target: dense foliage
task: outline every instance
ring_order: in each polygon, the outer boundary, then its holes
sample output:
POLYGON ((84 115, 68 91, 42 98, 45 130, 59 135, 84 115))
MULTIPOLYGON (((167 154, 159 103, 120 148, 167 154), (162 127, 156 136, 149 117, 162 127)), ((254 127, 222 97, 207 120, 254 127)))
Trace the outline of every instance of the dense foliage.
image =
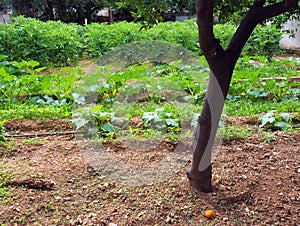
MULTIPOLYGON (((117 5, 121 8, 129 11, 132 15, 136 21, 141 21, 146 28, 151 27, 159 21, 161 20, 161 12, 181 12, 185 10, 190 12, 195 13, 195 9, 196 1, 190 0, 180 0, 172 1, 168 0, 158 1, 149 0, 145 1, 131 0, 124 0, 126 1, 117 2, 117 5)), ((239 0, 216 0, 214 8, 214 15, 216 19, 220 22, 226 22, 230 21, 234 22, 238 24, 240 22, 254 2, 254 0, 241 1, 239 0)), ((299 9, 297 9, 287 13, 278 17, 272 19, 272 21, 276 23, 278 27, 291 16, 299 15, 299 9)), ((278 0, 267 0, 265 4, 272 4, 276 2, 281 2, 278 0)))
POLYGON ((9 60, 35 60, 39 62, 43 65, 47 65, 51 64, 58 65, 74 63, 81 57, 83 50, 83 40, 80 34, 81 28, 80 26, 73 24, 67 24, 60 22, 49 21, 45 23, 34 19, 19 17, 14 24, 2 24, 0 32, 0 53, 9 56, 9 60))
MULTIPOLYGON (((201 55, 201 50, 198 43, 198 33, 197 26, 194 21, 190 20, 183 22, 171 22, 161 23, 150 29, 140 31, 140 24, 124 22, 110 24, 91 24, 84 26, 73 24, 67 24, 60 22, 49 21, 45 23, 31 18, 18 17, 15 23, 10 25, 4 24, 0 25, 0 53, 8 56, 10 60, 35 60, 39 62, 43 65, 66 65, 75 62, 82 57, 84 52, 90 56, 98 56, 114 48, 130 42, 145 40, 161 40, 181 45, 197 54, 201 55)), ((273 25, 261 26, 257 28, 244 48, 243 55, 272 55, 282 53, 278 43, 281 36, 280 30, 273 25)), ((216 24, 215 29, 216 35, 224 46, 227 45, 236 28, 235 24, 216 24)))

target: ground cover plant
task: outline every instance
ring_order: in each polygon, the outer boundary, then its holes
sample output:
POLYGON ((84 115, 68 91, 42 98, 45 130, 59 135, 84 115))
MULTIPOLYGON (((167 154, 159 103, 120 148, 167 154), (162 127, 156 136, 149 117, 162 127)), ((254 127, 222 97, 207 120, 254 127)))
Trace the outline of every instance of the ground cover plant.
MULTIPOLYGON (((46 68, 40 67, 38 62, 34 61, 29 61, 15 62, 7 61, 7 57, 2 54, 1 67, 1 103, 2 118, 7 119, 11 118, 16 119, 40 117, 70 117, 73 102, 80 102, 80 96, 75 88, 83 75, 79 68, 64 68, 60 70, 55 70, 49 74, 47 71, 43 72, 46 68)), ((299 108, 299 90, 297 82, 289 83, 289 78, 297 74, 296 70, 299 65, 298 58, 275 58, 271 61, 264 57, 247 57, 240 58, 229 94, 226 108, 227 114, 238 116, 255 115, 276 110, 280 112, 297 112, 299 108), (279 83, 274 80, 267 80, 260 83, 260 79, 274 76, 285 78, 279 83)), ((147 63, 132 65, 124 71, 117 72, 112 76, 108 73, 108 79, 105 83, 95 85, 92 80, 87 90, 98 93, 98 100, 101 107, 96 107, 101 112, 112 113, 108 106, 113 103, 118 94, 130 79, 144 79, 148 84, 152 76, 165 76, 166 81, 172 81, 180 87, 183 97, 187 101, 192 101, 195 105, 194 111, 199 111, 207 88, 199 86, 207 77, 206 63, 198 61, 202 69, 197 68, 192 70, 199 70, 202 81, 197 81, 195 77, 190 77, 188 68, 181 68, 173 64, 154 65, 147 63)), ((160 110, 159 104, 167 101, 167 98, 162 96, 154 96, 150 93, 148 97, 139 97, 139 100, 145 101, 144 98, 151 104, 145 108, 145 112, 133 109, 132 111, 138 112, 136 116, 142 117, 147 125, 147 120, 145 115, 155 118, 160 110)), ((179 122, 177 117, 173 118, 164 118, 166 124, 177 126, 179 122)), ((133 94, 140 95, 141 87, 135 89, 133 94)), ((131 120, 134 115, 129 115, 127 120, 131 120)), ((153 90, 150 92, 157 92, 153 90)))

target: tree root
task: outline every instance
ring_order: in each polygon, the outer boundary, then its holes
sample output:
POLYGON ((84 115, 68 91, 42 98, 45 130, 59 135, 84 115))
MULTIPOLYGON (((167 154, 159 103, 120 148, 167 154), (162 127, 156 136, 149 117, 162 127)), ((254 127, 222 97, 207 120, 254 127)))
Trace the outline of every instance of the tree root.
POLYGON ((197 174, 195 174, 189 169, 186 173, 192 187, 198 191, 207 193, 212 192, 213 188, 211 182, 211 173, 212 167, 210 166, 200 173, 198 170, 197 174))

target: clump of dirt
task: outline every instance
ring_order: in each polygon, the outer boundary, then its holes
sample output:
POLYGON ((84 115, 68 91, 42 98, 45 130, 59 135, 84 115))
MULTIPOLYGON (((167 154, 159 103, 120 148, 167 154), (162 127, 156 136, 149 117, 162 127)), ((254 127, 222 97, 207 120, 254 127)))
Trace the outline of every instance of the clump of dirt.
POLYGON ((9 134, 28 133, 37 132, 41 133, 46 132, 52 132, 69 131, 73 128, 71 128, 70 120, 68 119, 45 119, 41 120, 10 120, 5 123, 4 126, 6 128, 6 132, 11 133, 9 134))
MULTIPOLYGON (((0 186, 8 189, 7 193, 0 194, 0 224, 11 225, 142 225, 271 225, 300 225, 299 175, 300 171, 300 134, 296 132, 277 132, 267 134, 273 139, 267 139, 260 133, 255 132, 249 137, 243 139, 232 140, 230 144, 224 144, 213 164, 213 192, 207 194, 195 192, 191 187, 185 175, 186 167, 171 177, 162 182, 147 186, 134 187, 116 183, 89 168, 77 146, 77 142, 72 135, 62 136, 52 136, 40 138, 13 138, 6 148, 16 150, 10 155, 2 155, 0 162, 1 169, 13 176, 7 183, 0 186), (205 218, 204 214, 206 209, 213 209, 216 216, 212 219, 205 218)), ((68 120, 33 121, 9 121, 6 125, 8 130, 23 133, 31 132, 36 133, 47 130, 70 130, 68 120)), ((123 160, 132 158, 132 154, 139 154, 125 147, 120 151, 124 153, 123 160)), ((150 160, 142 157, 137 160, 148 164, 150 160)), ((238 123, 242 121, 247 122, 251 120, 241 118, 236 120, 232 119, 238 123)), ((251 124, 254 132, 256 128, 255 122, 251 124)), ((121 153, 115 150, 115 154, 121 153)))
POLYGON ((53 189, 53 188, 55 184, 53 181, 49 181, 41 179, 24 179, 26 180, 18 181, 8 181, 4 184, 7 186, 18 187, 22 187, 30 189, 50 190, 53 189))

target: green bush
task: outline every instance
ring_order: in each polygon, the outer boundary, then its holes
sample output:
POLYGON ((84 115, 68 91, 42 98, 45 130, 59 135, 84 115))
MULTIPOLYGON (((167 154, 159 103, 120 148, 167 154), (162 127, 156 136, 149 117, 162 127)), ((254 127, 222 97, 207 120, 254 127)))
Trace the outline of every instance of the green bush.
POLYGON ((86 44, 86 49, 90 56, 98 56, 114 48, 131 42, 140 40, 139 28, 140 28, 138 24, 124 22, 120 22, 109 25, 106 23, 95 23, 87 25, 85 30, 84 41, 86 44))
POLYGON ((154 40, 165 41, 181 45, 188 49, 193 51, 197 53, 201 52, 199 47, 198 40, 197 27, 194 21, 187 21, 183 23, 179 22, 172 22, 160 23, 150 29, 144 30, 140 30, 141 26, 140 24, 124 22, 115 23, 110 25, 106 24, 91 24, 86 26, 85 43, 86 41, 87 50, 91 56, 97 56, 101 55, 105 52, 114 48, 131 42, 138 41, 143 41, 147 40, 152 41, 154 40))
MULTIPOLYGON (((93 24, 86 26, 86 30, 85 39, 87 50, 90 56, 98 56, 114 48, 134 41, 155 40, 171 42, 182 46, 200 55, 202 54, 198 41, 198 29, 194 20, 190 20, 183 22, 170 22, 160 23, 150 29, 144 30, 140 30, 141 24, 122 22, 109 25, 110 24, 93 24)), ((243 49, 242 55, 260 55, 269 56, 282 53, 279 45, 279 41, 282 35, 279 29, 272 25, 267 25, 265 26, 258 26, 253 33, 243 49)), ((220 39, 221 43, 224 48, 228 45, 237 27, 233 24, 218 24, 214 26, 214 30, 216 38, 220 39)))
POLYGON ((276 28, 276 25, 264 25, 266 26, 259 25, 254 31, 249 40, 245 46, 243 50, 243 55, 248 55, 252 56, 255 55, 266 56, 270 56, 283 53, 284 51, 280 48, 279 43, 280 40, 282 36, 282 31, 281 33, 280 29, 276 28))
POLYGON ((160 23, 152 28, 147 30, 143 30, 142 33, 144 41, 145 40, 157 40, 171 42, 182 46, 198 54, 202 53, 201 52, 200 47, 198 41, 198 29, 196 23, 192 20, 187 20, 189 21, 181 22, 170 22, 160 23))
MULTIPOLYGON (((84 26, 73 24, 67 24, 57 21, 49 21, 45 23, 31 18, 18 17, 14 24, 4 24, 0 25, 0 53, 8 56, 10 60, 14 60, 18 61, 23 60, 34 60, 39 62, 43 65, 52 65, 56 66, 65 65, 76 62, 82 57, 83 52, 87 52, 90 57, 99 56, 112 49, 134 41, 140 41, 155 40, 171 42, 182 46, 200 55, 202 54, 198 41, 198 29, 194 20, 190 20, 183 22, 170 22, 160 23, 150 29, 144 30, 140 30, 141 26, 140 24, 124 22, 109 24, 104 23, 100 24, 95 23, 84 26)), ((273 26, 260 26, 256 28, 250 39, 245 46, 241 55, 265 55, 269 56, 283 52, 278 45, 281 35, 280 30, 273 26)), ((221 43, 224 48, 229 44, 230 40, 236 29, 236 26, 232 24, 218 24, 214 26, 216 37, 220 39, 221 43)))
POLYGON ((4 24, 0 25, 0 50, 1 54, 7 55, 9 59, 18 61, 23 60, 34 60, 40 62, 42 66, 52 64, 57 66, 69 64, 77 61, 82 56, 83 48, 84 47, 80 33, 82 29, 79 25, 71 24, 67 24, 60 22, 49 21, 45 23, 31 18, 18 17, 14 24, 4 24))
POLYGON ((216 38, 220 39, 222 47, 225 48, 227 47, 236 29, 236 25, 227 23, 229 24, 217 24, 214 26, 214 30, 215 36, 216 38))

